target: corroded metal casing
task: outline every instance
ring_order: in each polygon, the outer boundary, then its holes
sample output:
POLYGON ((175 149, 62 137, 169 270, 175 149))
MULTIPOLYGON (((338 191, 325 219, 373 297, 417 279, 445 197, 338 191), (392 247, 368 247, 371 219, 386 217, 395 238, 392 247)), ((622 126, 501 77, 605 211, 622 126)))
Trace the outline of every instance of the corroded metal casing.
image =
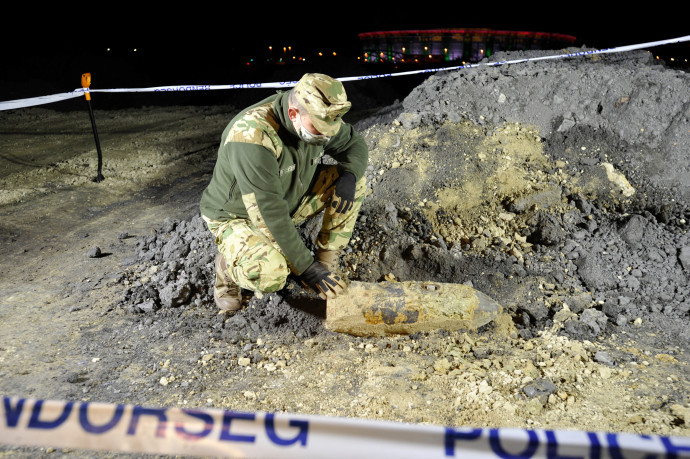
POLYGON ((394 334, 404 334, 441 329, 452 330, 475 329, 490 322, 501 312, 501 306, 485 294, 466 285, 458 284, 417 281, 369 283, 352 281, 345 293, 327 301, 326 325, 330 330, 360 336, 380 336, 394 334))

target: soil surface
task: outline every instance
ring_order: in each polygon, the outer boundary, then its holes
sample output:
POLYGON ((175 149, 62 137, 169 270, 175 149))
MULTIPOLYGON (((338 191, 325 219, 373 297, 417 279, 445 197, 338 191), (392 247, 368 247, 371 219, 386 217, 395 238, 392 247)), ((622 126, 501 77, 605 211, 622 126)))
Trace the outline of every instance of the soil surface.
MULTIPOLYGON (((325 303, 292 281, 282 292, 260 296, 245 292, 245 308, 233 315, 218 314, 212 299, 214 244, 199 215, 198 202, 213 170, 219 136, 226 124, 243 104, 158 106, 95 111, 103 157, 103 181, 95 182, 98 162, 88 111, 59 111, 49 106, 0 112, 0 292, 0 390, 5 396, 160 406, 201 407, 353 417, 452 426, 505 426, 690 436, 690 284, 689 192, 690 76, 653 61, 647 52, 638 52, 459 70, 431 75, 398 101, 381 104, 361 82, 345 86, 360 110, 348 115, 370 145, 369 192, 341 268, 349 279, 370 282, 416 280, 465 283, 491 296, 504 307, 500 317, 478 330, 430 332, 372 338, 335 333, 325 327, 325 303)), ((94 456, 80 451, 4 446, 1 455, 94 456)), ((314 235, 317 220, 299 229, 307 241, 314 235)))

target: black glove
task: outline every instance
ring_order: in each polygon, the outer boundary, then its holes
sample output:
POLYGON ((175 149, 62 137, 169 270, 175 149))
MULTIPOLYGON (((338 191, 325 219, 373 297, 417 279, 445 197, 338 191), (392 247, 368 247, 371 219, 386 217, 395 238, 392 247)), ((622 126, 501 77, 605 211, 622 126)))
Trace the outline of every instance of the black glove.
POLYGON ((345 289, 346 285, 338 275, 330 272, 318 261, 314 261, 299 277, 302 283, 306 286, 317 292, 322 299, 326 299, 335 297, 345 289))
POLYGON ((354 204, 356 177, 350 172, 343 172, 335 182, 335 189, 331 201, 331 206, 328 212, 332 215, 337 214, 342 214, 351 210, 354 204))

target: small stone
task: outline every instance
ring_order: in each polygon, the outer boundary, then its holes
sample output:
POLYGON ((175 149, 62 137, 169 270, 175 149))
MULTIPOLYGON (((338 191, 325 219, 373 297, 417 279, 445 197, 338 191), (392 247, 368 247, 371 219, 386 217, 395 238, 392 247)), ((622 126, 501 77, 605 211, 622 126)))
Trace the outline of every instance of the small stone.
POLYGON ((87 254, 88 257, 91 258, 98 258, 102 256, 101 249, 97 246, 95 246, 89 250, 87 254))
POLYGON ((550 394, 555 393, 557 390, 556 386, 550 381, 542 378, 540 378, 533 381, 529 384, 523 387, 523 391, 526 396, 530 398, 543 398, 543 402, 545 402, 550 394))
POLYGON ((450 369, 451 365, 447 358, 443 358, 435 361, 433 366, 435 371, 439 372, 440 373, 445 373, 450 369))
POLYGON ((690 246, 686 246, 681 248, 678 254, 678 257, 680 262, 682 266, 685 270, 690 270, 690 246))
POLYGON ((594 360, 599 363, 611 366, 611 365, 615 364, 613 360, 610 356, 608 352, 602 350, 598 350, 595 354, 594 356, 594 360))
POLYGON ((482 380, 478 387, 478 393, 483 395, 490 394, 493 390, 492 386, 490 386, 486 380, 482 380))
POLYGON ((679 404, 675 404, 670 406, 671 413, 678 418, 683 421, 686 425, 690 423, 690 408, 679 404))
POLYGON ((246 366, 250 365, 251 361, 249 358, 245 357, 242 357, 238 359, 238 365, 246 367, 246 366))
POLYGON ((644 422, 644 420, 641 415, 635 414, 630 416, 629 415, 628 420, 629 424, 639 424, 644 422))
POLYGON ((158 306, 154 300, 150 299, 149 299, 145 301, 136 305, 136 306, 140 311, 148 313, 148 312, 152 312, 159 308, 158 307, 158 306))
POLYGON ((610 368, 603 366, 605 367, 600 367, 598 370, 600 375, 602 379, 609 379, 611 376, 612 372, 610 368))

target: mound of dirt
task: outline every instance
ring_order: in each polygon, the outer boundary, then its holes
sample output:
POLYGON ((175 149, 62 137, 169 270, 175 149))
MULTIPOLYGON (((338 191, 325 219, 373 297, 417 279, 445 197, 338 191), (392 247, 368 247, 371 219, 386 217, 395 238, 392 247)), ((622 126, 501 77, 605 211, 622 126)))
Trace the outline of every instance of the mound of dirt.
MULTIPOLYGON (((60 284, 63 297, 48 307, 74 336, 61 346, 75 356, 63 361, 54 353, 41 357, 52 366, 41 375, 63 383, 59 389, 27 377, 13 376, 31 352, 21 345, 19 319, 7 313, 2 376, 4 392, 52 398, 70 398, 150 405, 213 406, 244 411, 281 411, 451 425, 559 428, 690 436, 688 368, 690 301, 690 266, 688 157, 690 76, 653 61, 650 54, 642 52, 473 68, 433 74, 401 100, 356 121, 370 148, 367 197, 341 268, 349 279, 365 281, 428 280, 469 284, 498 301, 505 309, 498 319, 478 330, 366 338, 333 333, 324 327, 325 304, 292 280, 283 291, 261 296, 244 292, 246 307, 233 315, 216 314, 212 296, 215 244, 197 212, 198 199, 210 176, 218 137, 233 108, 148 110, 149 122, 134 129, 136 112, 108 112, 120 132, 107 146, 123 159, 105 173, 111 190, 100 192, 81 169, 93 166, 92 151, 48 167, 53 187, 64 193, 81 186, 92 192, 90 234, 110 234, 109 258, 97 254, 37 283, 60 284), (97 262, 104 275, 83 274, 97 262), (169 120, 170 113, 185 114, 185 120, 169 120), (144 164, 132 160, 136 150, 144 164)), ((46 175, 33 170, 6 176, 5 216, 16 216, 37 192, 31 185, 46 175)), ((94 245, 83 229, 70 231, 71 247, 79 246, 82 254, 94 245)), ((8 311, 20 313, 25 291, 13 286, 8 311)), ((298 229, 311 242, 320 221, 312 220, 298 229)), ((34 225, 9 226, 12 243, 34 225)), ((5 267, 2 275, 28 276, 27 270, 5 267)), ((492 57, 496 62, 526 55, 514 53, 492 57)), ((52 263, 66 251, 40 255, 52 263)), ((62 116, 34 110, 42 119, 62 116)), ((13 251, 11 261, 26 260, 13 251)), ((44 322, 31 312, 35 325, 44 322)))
MULTIPOLYGON (((626 366, 636 359, 617 347, 603 350, 590 343, 621 334, 652 334, 651 342, 673 355, 687 352, 688 338, 690 243, 687 234, 687 180, 683 175, 689 161, 682 151, 688 140, 688 75, 656 65, 648 53, 474 69, 434 75, 411 92, 403 102, 357 124, 371 147, 368 196, 342 266, 350 279, 366 281, 429 280, 469 284, 495 298, 505 309, 506 319, 479 332, 478 337, 532 347, 531 340, 545 340, 547 349, 557 341, 576 348, 585 365, 603 363, 605 369, 588 369, 594 374, 629 376, 626 366)), ((210 292, 214 245, 198 215, 189 222, 165 225, 158 233, 140 242, 139 260, 150 261, 132 277, 121 306, 136 312, 152 313, 171 307, 212 304, 210 292)), ((248 307, 225 321, 219 334, 221 342, 252 344, 268 337, 291 341, 305 339, 338 343, 347 338, 331 336, 314 317, 318 303, 293 282, 283 293, 250 298, 248 307)), ((447 339, 463 345, 468 335, 438 336, 411 336, 433 349, 434 365, 448 365, 441 373, 464 374, 475 347, 451 356, 437 348, 447 339)), ((576 390, 553 389, 552 405, 539 403, 512 387, 513 393, 499 392, 505 404, 552 410, 563 408, 576 390)), ((523 380, 526 387, 538 380, 579 382, 581 367, 569 376, 554 377, 553 357, 523 380)), ((481 348, 480 357, 500 355, 493 364, 499 374, 515 356, 493 341, 481 348)), ((555 371, 570 371, 574 356, 557 350, 563 366, 555 371)), ((305 239, 311 242, 319 220, 300 228, 305 239)), ((392 342, 365 345, 401 350, 400 336, 392 342)), ((660 423, 654 427, 669 432, 678 426, 660 423)), ((266 356, 253 356, 252 364, 266 364, 266 356)), ((494 388, 498 373, 484 382, 494 388)), ((685 395, 673 401, 687 405, 685 395)), ((394 368, 400 360, 390 355, 394 368)))

